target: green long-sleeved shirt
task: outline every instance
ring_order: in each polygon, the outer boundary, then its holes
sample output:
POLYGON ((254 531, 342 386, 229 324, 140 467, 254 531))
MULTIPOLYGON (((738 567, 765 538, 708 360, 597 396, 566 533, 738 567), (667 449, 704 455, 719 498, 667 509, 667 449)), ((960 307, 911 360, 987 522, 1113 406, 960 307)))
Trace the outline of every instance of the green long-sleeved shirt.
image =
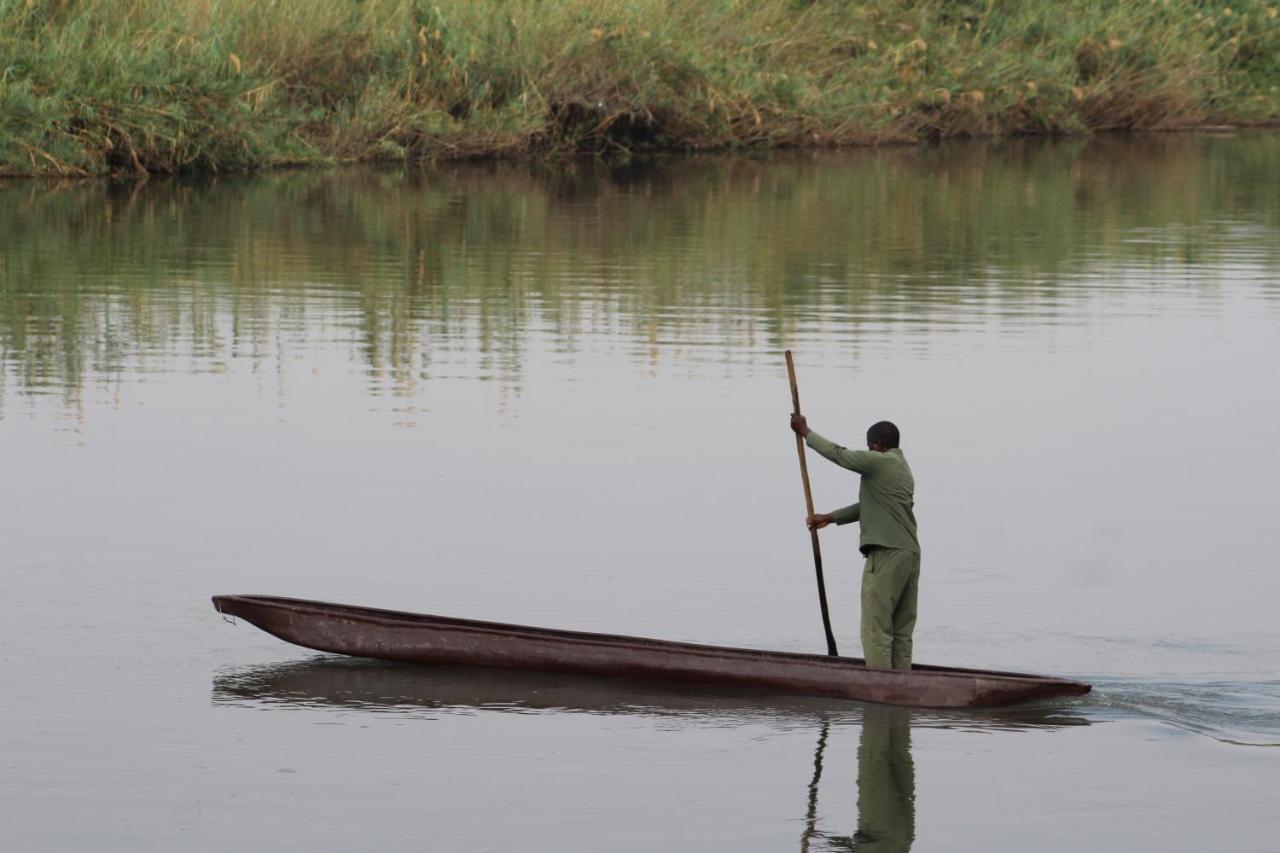
POLYGON ((876 546, 899 549, 920 553, 914 509, 914 478, 902 452, 897 448, 882 452, 867 450, 849 450, 836 444, 810 430, 807 439, 808 446, 832 462, 861 474, 858 503, 838 510, 833 514, 837 525, 860 521, 860 549, 864 553, 876 546))

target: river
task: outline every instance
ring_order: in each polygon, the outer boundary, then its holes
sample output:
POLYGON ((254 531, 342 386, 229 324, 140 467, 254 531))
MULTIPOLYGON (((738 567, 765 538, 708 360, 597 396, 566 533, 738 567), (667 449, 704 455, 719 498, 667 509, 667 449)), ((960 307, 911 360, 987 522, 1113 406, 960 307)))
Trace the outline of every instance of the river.
MULTIPOLYGON (((7 851, 774 850, 1280 850, 1280 549, 1272 526, 1280 512, 1280 134, 1265 132, 967 143, 922 148, 676 159, 628 166, 493 164, 408 172, 342 170, 132 183, 0 183, 0 668, 0 815, 7 851), (824 650, 782 352, 794 349, 804 409, 816 431, 854 447, 872 420, 894 419, 915 474, 923 556, 916 662, 1039 672, 1090 680, 1090 696, 997 711, 937 712, 641 684, 352 661, 299 649, 213 611, 210 594, 276 594, 488 620, 792 651, 824 650)), ((859 653, 856 529, 822 531, 833 622, 842 652, 859 653)), ((857 477, 810 456, 819 511, 853 502, 857 477)))

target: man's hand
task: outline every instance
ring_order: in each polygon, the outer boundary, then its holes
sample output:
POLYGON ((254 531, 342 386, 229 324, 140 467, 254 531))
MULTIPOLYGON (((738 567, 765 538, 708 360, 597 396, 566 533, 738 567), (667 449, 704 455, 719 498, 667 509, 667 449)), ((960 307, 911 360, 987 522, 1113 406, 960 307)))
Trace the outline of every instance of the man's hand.
POLYGON ((802 438, 806 438, 811 431, 804 416, 798 414, 792 413, 790 421, 790 428, 794 431, 802 438))
POLYGON ((812 519, 807 521, 807 526, 812 530, 819 530, 831 524, 834 520, 834 513, 820 513, 814 515, 812 519))

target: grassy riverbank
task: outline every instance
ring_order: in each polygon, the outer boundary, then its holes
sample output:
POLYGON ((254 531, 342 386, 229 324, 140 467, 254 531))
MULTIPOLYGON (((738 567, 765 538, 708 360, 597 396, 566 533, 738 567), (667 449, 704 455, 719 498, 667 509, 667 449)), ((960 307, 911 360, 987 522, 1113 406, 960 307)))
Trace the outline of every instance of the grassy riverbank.
POLYGON ((1273 122, 1280 118, 1280 0, 1165 0, 1119 3, 1090 0, 725 0, 294 0, 0 0, 0 174, 78 175, 123 172, 231 171, 297 163, 527 155, 585 152, 622 155, 644 150, 846 145, 962 136, 1273 122))

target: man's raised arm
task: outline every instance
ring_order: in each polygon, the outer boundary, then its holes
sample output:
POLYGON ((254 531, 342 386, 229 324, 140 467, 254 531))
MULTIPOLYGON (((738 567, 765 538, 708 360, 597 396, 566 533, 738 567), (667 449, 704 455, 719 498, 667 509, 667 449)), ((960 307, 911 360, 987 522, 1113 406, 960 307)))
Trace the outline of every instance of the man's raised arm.
POLYGON ((809 447, 836 464, 861 474, 870 473, 880 460, 880 455, 872 451, 854 451, 835 444, 814 432, 808 425, 805 417, 792 413, 790 423, 791 429, 804 438, 809 447))
POLYGON ((881 455, 869 450, 850 450, 834 443, 813 431, 809 430, 806 436, 807 445, 823 456, 836 464, 861 474, 869 474, 880 460, 881 455))

